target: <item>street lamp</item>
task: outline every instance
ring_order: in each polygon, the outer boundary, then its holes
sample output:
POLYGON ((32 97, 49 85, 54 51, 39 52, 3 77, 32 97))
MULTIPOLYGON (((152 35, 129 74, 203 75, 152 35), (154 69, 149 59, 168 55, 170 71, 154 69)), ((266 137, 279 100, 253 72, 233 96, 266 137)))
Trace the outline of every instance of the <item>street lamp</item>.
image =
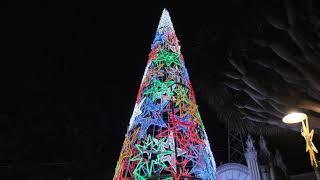
POLYGON ((310 157, 311 165, 315 167, 318 167, 317 161, 315 155, 315 153, 318 153, 318 151, 312 141, 314 132, 314 130, 312 130, 310 131, 308 122, 308 118, 306 114, 302 113, 294 112, 285 116, 282 120, 285 123, 290 124, 302 122, 301 135, 305 138, 306 144, 306 152, 310 151, 309 152, 310 157))
POLYGON ((284 122, 288 124, 290 124, 302 122, 306 119, 307 119, 307 115, 303 113, 293 112, 285 116, 282 120, 284 122))

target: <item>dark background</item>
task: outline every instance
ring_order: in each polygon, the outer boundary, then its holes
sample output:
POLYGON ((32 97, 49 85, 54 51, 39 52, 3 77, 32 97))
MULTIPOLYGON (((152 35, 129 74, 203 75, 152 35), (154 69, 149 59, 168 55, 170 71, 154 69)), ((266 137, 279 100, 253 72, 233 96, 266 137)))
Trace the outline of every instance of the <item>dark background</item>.
MULTIPOLYGON (((227 161, 227 130, 224 124, 217 121, 216 114, 208 105, 206 97, 201 96, 200 90, 211 82, 205 81, 201 77, 214 76, 225 63, 228 49, 248 36, 248 31, 258 26, 256 22, 263 7, 262 1, 246 0, 230 0, 210 2, 198 1, 173 1, 162 1, 128 2, 123 1, 83 2, 32 1, 17 5, 10 2, 3 3, 1 27, 4 46, 2 50, 3 74, 2 112, 0 118, 0 179, 40 180, 77 179, 112 179, 113 174, 133 107, 157 25, 163 8, 169 8, 178 38, 181 42, 182 50, 195 92, 200 110, 217 164, 227 161)), ((311 171, 308 156, 305 152, 304 139, 297 133, 292 132, 279 136, 265 137, 272 148, 279 148, 290 174, 294 174, 311 171)))

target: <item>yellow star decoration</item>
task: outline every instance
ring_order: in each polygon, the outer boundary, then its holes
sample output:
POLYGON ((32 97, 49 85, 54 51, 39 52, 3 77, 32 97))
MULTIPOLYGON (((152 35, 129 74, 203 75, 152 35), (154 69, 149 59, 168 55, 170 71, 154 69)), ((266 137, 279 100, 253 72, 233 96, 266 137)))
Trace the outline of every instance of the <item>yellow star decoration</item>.
POLYGON ((132 148, 131 150, 130 145, 134 142, 132 141, 136 140, 139 130, 139 128, 136 128, 132 134, 131 134, 129 138, 128 138, 127 133, 125 137, 126 137, 126 138, 123 145, 123 158, 131 157, 132 155, 132 148))
POLYGON ((119 158, 116 168, 116 177, 115 175, 114 180, 115 178, 116 180, 119 175, 121 176, 122 172, 122 168, 120 167, 125 158, 131 157, 132 155, 132 148, 130 146, 137 137, 139 130, 139 128, 136 128, 132 133, 129 138, 127 133, 125 136, 125 140, 124 140, 121 152, 119 158))
POLYGON ((177 92, 180 92, 175 96, 173 98, 174 103, 175 101, 175 106, 179 107, 180 116, 182 119, 183 115, 183 114, 188 113, 191 115, 193 120, 198 121, 198 107, 194 99, 193 99, 189 97, 188 98, 188 94, 186 90, 181 87, 183 86, 179 85, 178 84, 177 92))
POLYGON ((187 94, 186 90, 181 87, 182 86, 178 84, 177 87, 177 91, 175 92, 178 92, 176 96, 173 97, 173 101, 175 102, 175 106, 179 107, 180 113, 180 117, 183 117, 183 110, 185 110, 185 108, 184 108, 189 102, 190 101, 187 94))
POLYGON ((189 105, 189 110, 193 118, 196 120, 198 116, 198 106, 196 105, 197 104, 191 101, 189 105))
MULTIPOLYGON (((198 122, 199 118, 198 120, 198 107, 194 101, 189 101, 189 104, 187 104, 181 103, 180 106, 180 110, 181 108, 180 112, 182 112, 190 114, 193 120, 197 122, 198 122)), ((182 117, 181 114, 180 117, 182 117)))
POLYGON ((302 120, 302 124, 301 135, 305 138, 306 144, 306 152, 310 151, 309 152, 311 164, 313 166, 318 167, 317 161, 315 155, 315 153, 318 153, 318 151, 316 147, 315 146, 312 141, 313 139, 314 130, 312 130, 310 131, 308 124, 308 122, 306 122, 306 125, 302 120))

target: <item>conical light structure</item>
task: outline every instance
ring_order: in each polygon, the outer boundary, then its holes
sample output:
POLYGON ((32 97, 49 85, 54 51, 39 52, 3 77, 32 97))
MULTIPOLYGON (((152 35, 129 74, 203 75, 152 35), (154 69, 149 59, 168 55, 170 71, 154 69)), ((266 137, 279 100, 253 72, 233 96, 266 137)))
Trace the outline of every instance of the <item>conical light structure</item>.
POLYGON ((160 20, 154 40, 151 46, 151 50, 146 68, 143 77, 137 97, 134 109, 115 171, 114 180, 129 179, 194 179, 215 180, 216 168, 215 163, 204 127, 196 103, 195 96, 181 52, 179 42, 176 36, 168 10, 164 9, 160 20))

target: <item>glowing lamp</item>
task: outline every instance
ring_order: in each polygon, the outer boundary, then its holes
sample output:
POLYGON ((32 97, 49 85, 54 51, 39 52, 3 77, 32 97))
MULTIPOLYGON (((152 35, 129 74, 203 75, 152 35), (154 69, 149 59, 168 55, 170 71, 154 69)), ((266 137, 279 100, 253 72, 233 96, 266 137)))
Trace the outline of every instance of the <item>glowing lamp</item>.
MULTIPOLYGON (((316 168, 318 167, 318 161, 317 161, 315 153, 318 153, 318 151, 312 141, 313 140, 314 130, 310 129, 309 127, 307 115, 303 113, 294 112, 285 116, 282 120, 285 123, 291 124, 296 123, 302 123, 301 134, 304 138, 306 142, 306 151, 309 152, 311 164, 313 166, 316 168)), ((320 179, 320 175, 318 171, 316 171, 317 178, 318 180, 320 179)))
POLYGON ((294 112, 292 113, 291 113, 285 116, 285 117, 281 120, 285 123, 289 124, 298 123, 303 121, 307 119, 307 115, 303 113, 294 112))

